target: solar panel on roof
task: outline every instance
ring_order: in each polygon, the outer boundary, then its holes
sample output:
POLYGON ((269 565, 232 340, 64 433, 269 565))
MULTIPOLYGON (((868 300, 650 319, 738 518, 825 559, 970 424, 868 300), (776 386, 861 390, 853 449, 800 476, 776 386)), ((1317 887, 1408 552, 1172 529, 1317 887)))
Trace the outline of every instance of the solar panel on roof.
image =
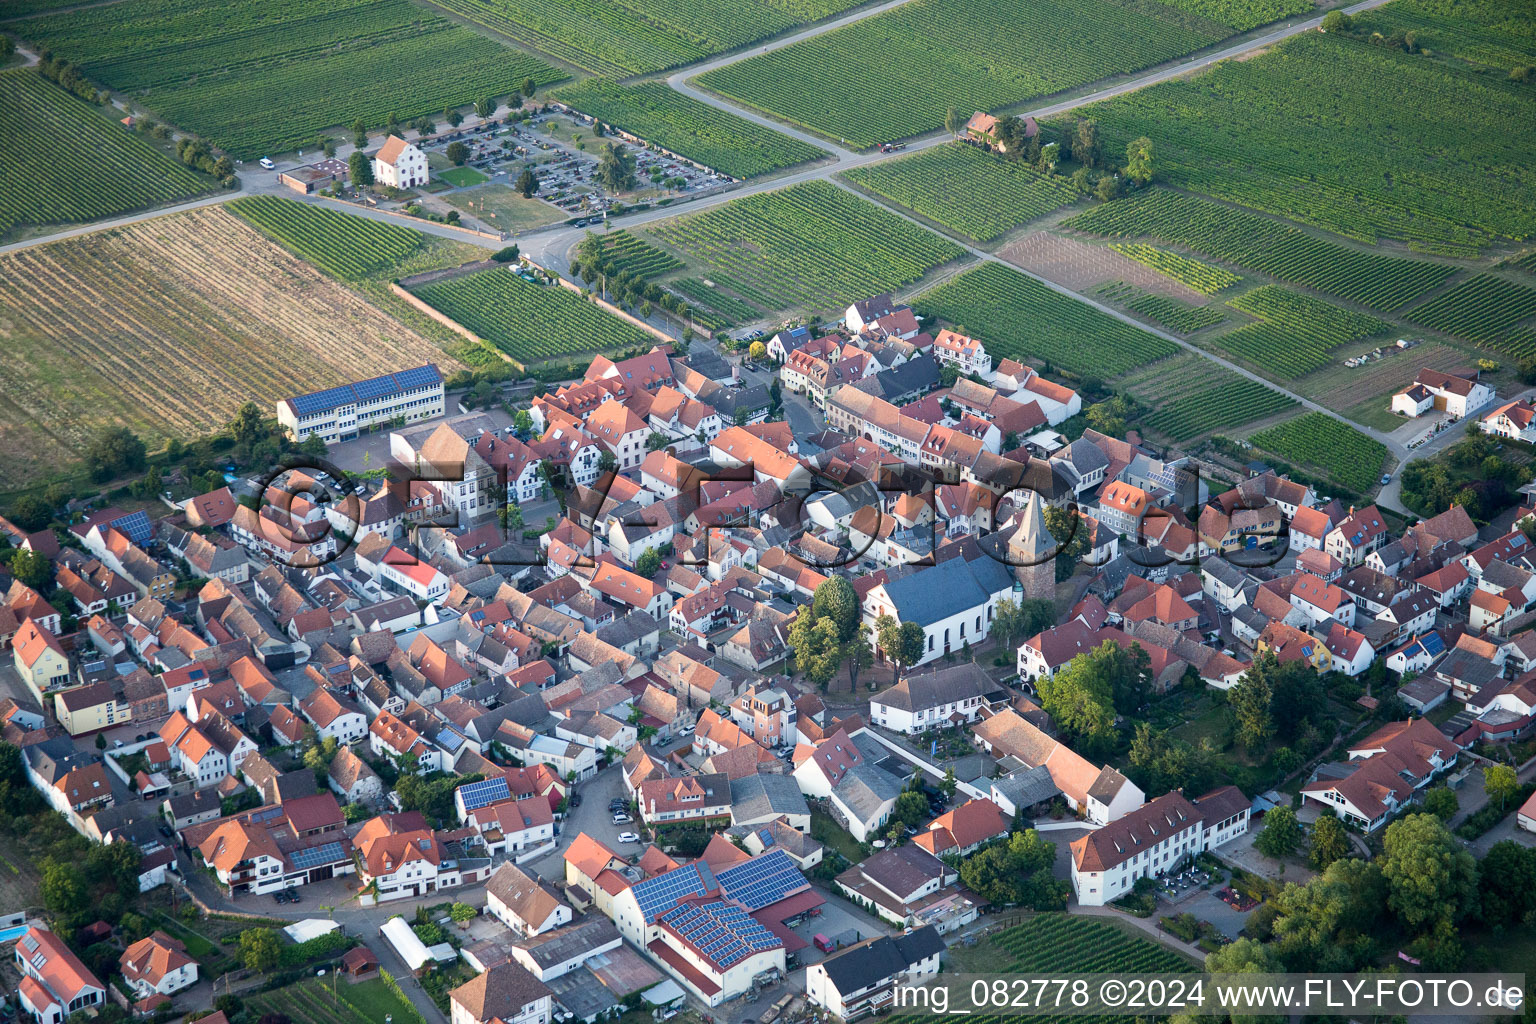
POLYGON ((472 783, 458 787, 458 795, 467 813, 511 797, 510 788, 504 776, 472 783))
POLYGON ((717 887, 716 880, 706 864, 696 862, 637 883, 631 889, 647 924, 653 923, 657 918, 675 906, 679 900, 691 896, 706 895, 717 887))
POLYGON ((770 905, 807 886, 806 880, 794 863, 783 850, 775 849, 753 859, 723 870, 717 876, 721 888, 733 899, 754 910, 770 905))
POLYGON ((337 862, 343 858, 343 848, 339 842, 332 842, 315 847, 295 851, 289 854, 289 858, 297 869, 305 870, 324 864, 337 862))

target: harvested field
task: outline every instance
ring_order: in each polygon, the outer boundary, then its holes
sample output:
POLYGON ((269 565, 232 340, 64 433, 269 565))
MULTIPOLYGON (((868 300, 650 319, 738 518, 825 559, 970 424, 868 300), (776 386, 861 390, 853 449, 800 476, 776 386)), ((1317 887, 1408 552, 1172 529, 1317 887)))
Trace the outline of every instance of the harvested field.
POLYGON ((433 360, 449 370, 456 366, 439 348, 220 208, 204 208, 0 256, 0 343, 8 353, 0 370, 0 472, 18 485, 74 459, 96 427, 123 424, 138 432, 152 449, 170 437, 191 437, 223 425, 244 401, 256 401, 266 413, 282 397, 433 360))
POLYGON ((1157 295, 1178 299, 1193 305, 1203 304, 1208 299, 1195 289, 1108 248, 1045 232, 1034 232, 998 251, 1000 258, 1039 276, 1075 291, 1084 292, 1106 282, 1121 281, 1157 295))

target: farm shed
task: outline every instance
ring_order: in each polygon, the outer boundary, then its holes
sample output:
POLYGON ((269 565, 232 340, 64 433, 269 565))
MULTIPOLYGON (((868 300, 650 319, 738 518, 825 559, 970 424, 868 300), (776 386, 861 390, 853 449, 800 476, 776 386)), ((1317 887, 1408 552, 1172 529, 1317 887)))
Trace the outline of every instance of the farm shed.
POLYGON ((336 160, 327 160, 320 163, 300 166, 279 174, 278 179, 280 183, 302 194, 310 194, 319 189, 340 180, 347 175, 346 165, 336 160))

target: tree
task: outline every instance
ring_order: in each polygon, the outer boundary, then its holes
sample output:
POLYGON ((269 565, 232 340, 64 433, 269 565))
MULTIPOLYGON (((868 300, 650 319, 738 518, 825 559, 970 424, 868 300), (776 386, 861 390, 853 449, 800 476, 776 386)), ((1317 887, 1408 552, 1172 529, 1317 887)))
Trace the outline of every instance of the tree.
POLYGON ((829 618, 834 624, 838 643, 847 643, 856 637, 859 623, 860 603, 851 583, 844 577, 834 575, 818 586, 813 595, 811 609, 816 619, 829 618))
POLYGON ((490 118, 494 113, 498 106, 494 98, 488 98, 475 101, 474 106, 475 113, 482 118, 490 118))
POLYGON ((449 917, 456 923, 464 924, 478 916, 478 911, 474 906, 456 901, 450 906, 449 917))
POLYGON ((1099 141, 1097 123, 1091 120, 1084 119, 1078 121, 1071 145, 1072 158, 1086 168, 1093 168, 1097 163, 1099 141))
POLYGON ((1122 437, 1126 429, 1126 419, 1131 413, 1130 404, 1123 395, 1114 395, 1107 399, 1089 406, 1085 413, 1088 424, 1096 430, 1112 437, 1122 437))
POLYGON ((944 123, 945 128, 953 138, 958 138, 966 122, 962 118, 958 110, 951 105, 946 112, 944 123))
POLYGON ((994 843, 966 858, 959 864, 962 884, 995 905, 1022 905, 1043 911, 1063 909, 1066 902, 1068 884, 1054 879, 1051 870, 1055 855, 1055 846, 1041 839, 1035 830, 1013 832, 1006 843, 994 843))
POLYGON ((86 464, 91 477, 99 482, 129 473, 137 473, 144 468, 147 453, 144 442, 125 426, 109 426, 98 429, 88 443, 85 453, 86 464))
POLYGON ((1260 667, 1263 662, 1275 663, 1274 654, 1266 652, 1228 691, 1228 701, 1234 724, 1234 736, 1248 751, 1256 751, 1266 744, 1273 732, 1273 719, 1271 713, 1272 692, 1267 675, 1260 667))
POLYGON ((945 775, 939 786, 940 792, 947 798, 952 798, 957 788, 958 783, 953 766, 946 766, 945 775))
POLYGON ((1112 741, 1115 715, 1112 697, 1102 675, 1085 654, 1076 657, 1053 677, 1042 677, 1039 682, 1042 704, 1062 730, 1073 737, 1080 752, 1103 753, 1112 741))
POLYGON ((844 648, 838 637, 836 623, 830 618, 819 618, 809 609, 803 607, 790 627, 789 646, 793 652, 796 667, 824 692, 840 664, 844 648))
POLYGON ((599 473, 616 472, 619 467, 618 458, 610 451, 603 451, 599 457, 598 466, 599 473))
POLYGON ((671 443, 669 438, 665 434, 654 431, 647 437, 646 449, 651 452, 664 450, 671 443))
POLYGON ((248 446, 267 436, 270 432, 259 408, 253 402, 246 402, 239 407, 229 426, 231 433, 238 445, 248 446))
POLYGON ((42 876, 41 891, 44 905, 51 914, 62 920, 68 920, 89 909, 90 898, 74 865, 61 863, 49 859, 44 865, 42 876))
POLYGON ((1206 969, 1210 974, 1239 974, 1272 973, 1276 970, 1276 965, 1269 951, 1262 943, 1250 938, 1241 938, 1207 955, 1205 963, 1206 969))
POLYGON ((1480 864, 1481 891, 1479 915, 1490 926, 1524 921, 1529 913, 1536 908, 1536 851, 1513 840, 1503 840, 1493 845, 1480 864))
POLYGON ((1288 807, 1278 807, 1266 813, 1264 830, 1254 839, 1254 846, 1262 853, 1277 860, 1294 854, 1301 842, 1303 835, 1294 811, 1288 807))
POLYGON ((661 558, 659 552, 654 548, 647 548, 637 559, 635 563, 635 572, 642 577, 649 579, 655 576, 660 568, 661 558))
POLYGON ((1121 186, 1120 179, 1115 174, 1105 174, 1097 183, 1094 193, 1100 201, 1108 202, 1118 198, 1121 193, 1121 186))
POLYGON ((243 964, 247 969, 266 974, 276 968, 281 960, 281 945, 275 930, 263 927, 247 929, 239 934, 239 947, 243 964))
POLYGON ((1054 575, 1057 582, 1061 582, 1073 576, 1079 563, 1090 549, 1089 531, 1084 525, 1083 516, 1075 509, 1058 508, 1048 505, 1043 508, 1043 521, 1057 544, 1054 575))
POLYGON ((1309 846, 1308 862, 1310 867, 1321 872, 1334 862, 1350 855, 1351 846, 1347 832, 1341 821, 1333 813, 1324 813, 1317 818, 1313 825, 1309 846))
POLYGON ((1494 764, 1483 767, 1484 789, 1490 803, 1503 810, 1509 802, 1521 793, 1521 785, 1517 772, 1511 765, 1494 764))
POLYGON ((356 187, 364 187, 374 184, 374 177, 370 159, 361 150, 356 150, 348 157, 349 174, 352 184, 356 187))
POLYGON ((445 155, 455 166, 462 166, 467 161, 470 152, 467 145, 461 141, 454 141, 445 148, 445 155))
POLYGON ((362 150, 366 149, 368 142, 367 126, 365 121, 360 116, 353 124, 352 129, 354 140, 354 145, 357 150, 362 150))
POLYGON ((1153 145, 1150 139, 1144 136, 1131 141, 1126 148, 1127 164, 1124 172, 1128 178, 1138 184, 1145 184, 1151 181, 1155 175, 1153 145))
POLYGON ((539 186, 539 178, 531 166, 524 168, 517 179, 515 187, 525 199, 531 199, 537 191, 539 186))
POLYGON ((897 798, 892 811, 892 820, 913 828, 923 823, 929 816, 929 803, 922 793, 910 789, 901 793, 897 798))
POLYGON ((765 359, 767 355, 767 350, 765 345, 761 340, 751 342, 748 351, 748 358, 755 362, 761 361, 765 359))
POLYGON ((1432 814, 1443 822, 1448 821, 1459 811, 1459 801, 1454 791, 1444 785, 1439 785, 1428 790, 1424 797, 1424 807, 1426 812, 1432 814))
POLYGON ((1208 791, 1220 781, 1223 768, 1215 750, 1206 739, 1196 746, 1163 732, 1155 732, 1149 722, 1137 724, 1128 754, 1130 765, 1129 774, 1150 797, 1176 789, 1197 793, 1208 791))
POLYGON ((1388 886, 1387 905, 1407 928, 1423 933, 1431 932, 1442 922, 1454 924, 1472 907, 1477 894, 1477 866, 1473 857, 1436 817, 1428 814, 1412 814, 1393 822, 1385 832, 1381 869, 1388 886))
POLYGON ((1053 142, 1042 146, 1039 156, 1036 162, 1036 167, 1041 173, 1048 174, 1054 173, 1058 162, 1059 144, 1053 142))
POLYGON ((30 587, 40 589, 53 577, 53 565, 51 560, 40 552, 29 549, 16 549, 10 555, 9 568, 15 578, 30 587))
POLYGON ((443 118, 451 127, 456 128, 463 122, 463 115, 456 109, 450 107, 444 109, 443 118))
POLYGON ((609 192, 625 192, 633 188, 635 183, 635 160, 624 145, 610 142, 604 145, 603 150, 596 173, 596 178, 609 192))
POLYGON ((843 657, 849 672, 851 690, 857 692, 858 678, 861 671, 873 665, 874 655, 870 640, 870 630, 868 626, 860 624, 857 629, 856 636, 844 644, 843 657))
POLYGON ((495 262, 503 264, 514 262, 519 259, 520 249, 518 245, 514 244, 503 247, 497 251, 491 256, 495 262))
POLYGON ((1321 30, 1326 33, 1339 32, 1347 32, 1351 28, 1352 20, 1348 14, 1339 10, 1333 10, 1324 15, 1321 24, 1321 30))
POLYGON ((531 98, 535 95, 535 81, 530 77, 525 77, 521 85, 521 92, 524 97, 531 98))
POLYGON ((28 494, 20 497, 12 504, 10 517, 21 529, 35 531, 44 528, 53 519, 53 510, 63 502, 51 503, 43 498, 28 494))
POLYGON ((745 426, 751 417, 751 410, 745 406, 738 406, 734 411, 732 416, 733 424, 737 426, 745 426))
POLYGON ((899 677, 902 668, 922 658, 922 628, 917 626, 918 644, 916 651, 908 650, 907 639, 903 632, 905 624, 899 622, 891 615, 880 615, 875 624, 875 632, 877 644, 882 654, 893 666, 893 678, 899 677))

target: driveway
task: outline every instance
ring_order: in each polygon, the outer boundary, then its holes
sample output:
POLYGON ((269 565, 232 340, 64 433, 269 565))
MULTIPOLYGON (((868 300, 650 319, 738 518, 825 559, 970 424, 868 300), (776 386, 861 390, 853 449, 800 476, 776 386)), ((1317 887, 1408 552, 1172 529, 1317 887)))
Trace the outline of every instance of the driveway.
POLYGON ((1193 914, 1197 919, 1211 923, 1230 939, 1238 938, 1251 911, 1245 913, 1237 910, 1224 902, 1215 894, 1217 889, 1196 890, 1197 894, 1175 904, 1159 903, 1159 916, 1164 917, 1187 912, 1193 914), (1168 908, 1167 913, 1163 912, 1164 907, 1168 908))
POLYGON ((1517 827, 1517 814, 1511 813, 1488 832, 1467 844, 1468 848, 1477 858, 1482 859, 1495 844, 1504 841, 1513 841, 1523 846, 1536 848, 1536 834, 1517 827))

